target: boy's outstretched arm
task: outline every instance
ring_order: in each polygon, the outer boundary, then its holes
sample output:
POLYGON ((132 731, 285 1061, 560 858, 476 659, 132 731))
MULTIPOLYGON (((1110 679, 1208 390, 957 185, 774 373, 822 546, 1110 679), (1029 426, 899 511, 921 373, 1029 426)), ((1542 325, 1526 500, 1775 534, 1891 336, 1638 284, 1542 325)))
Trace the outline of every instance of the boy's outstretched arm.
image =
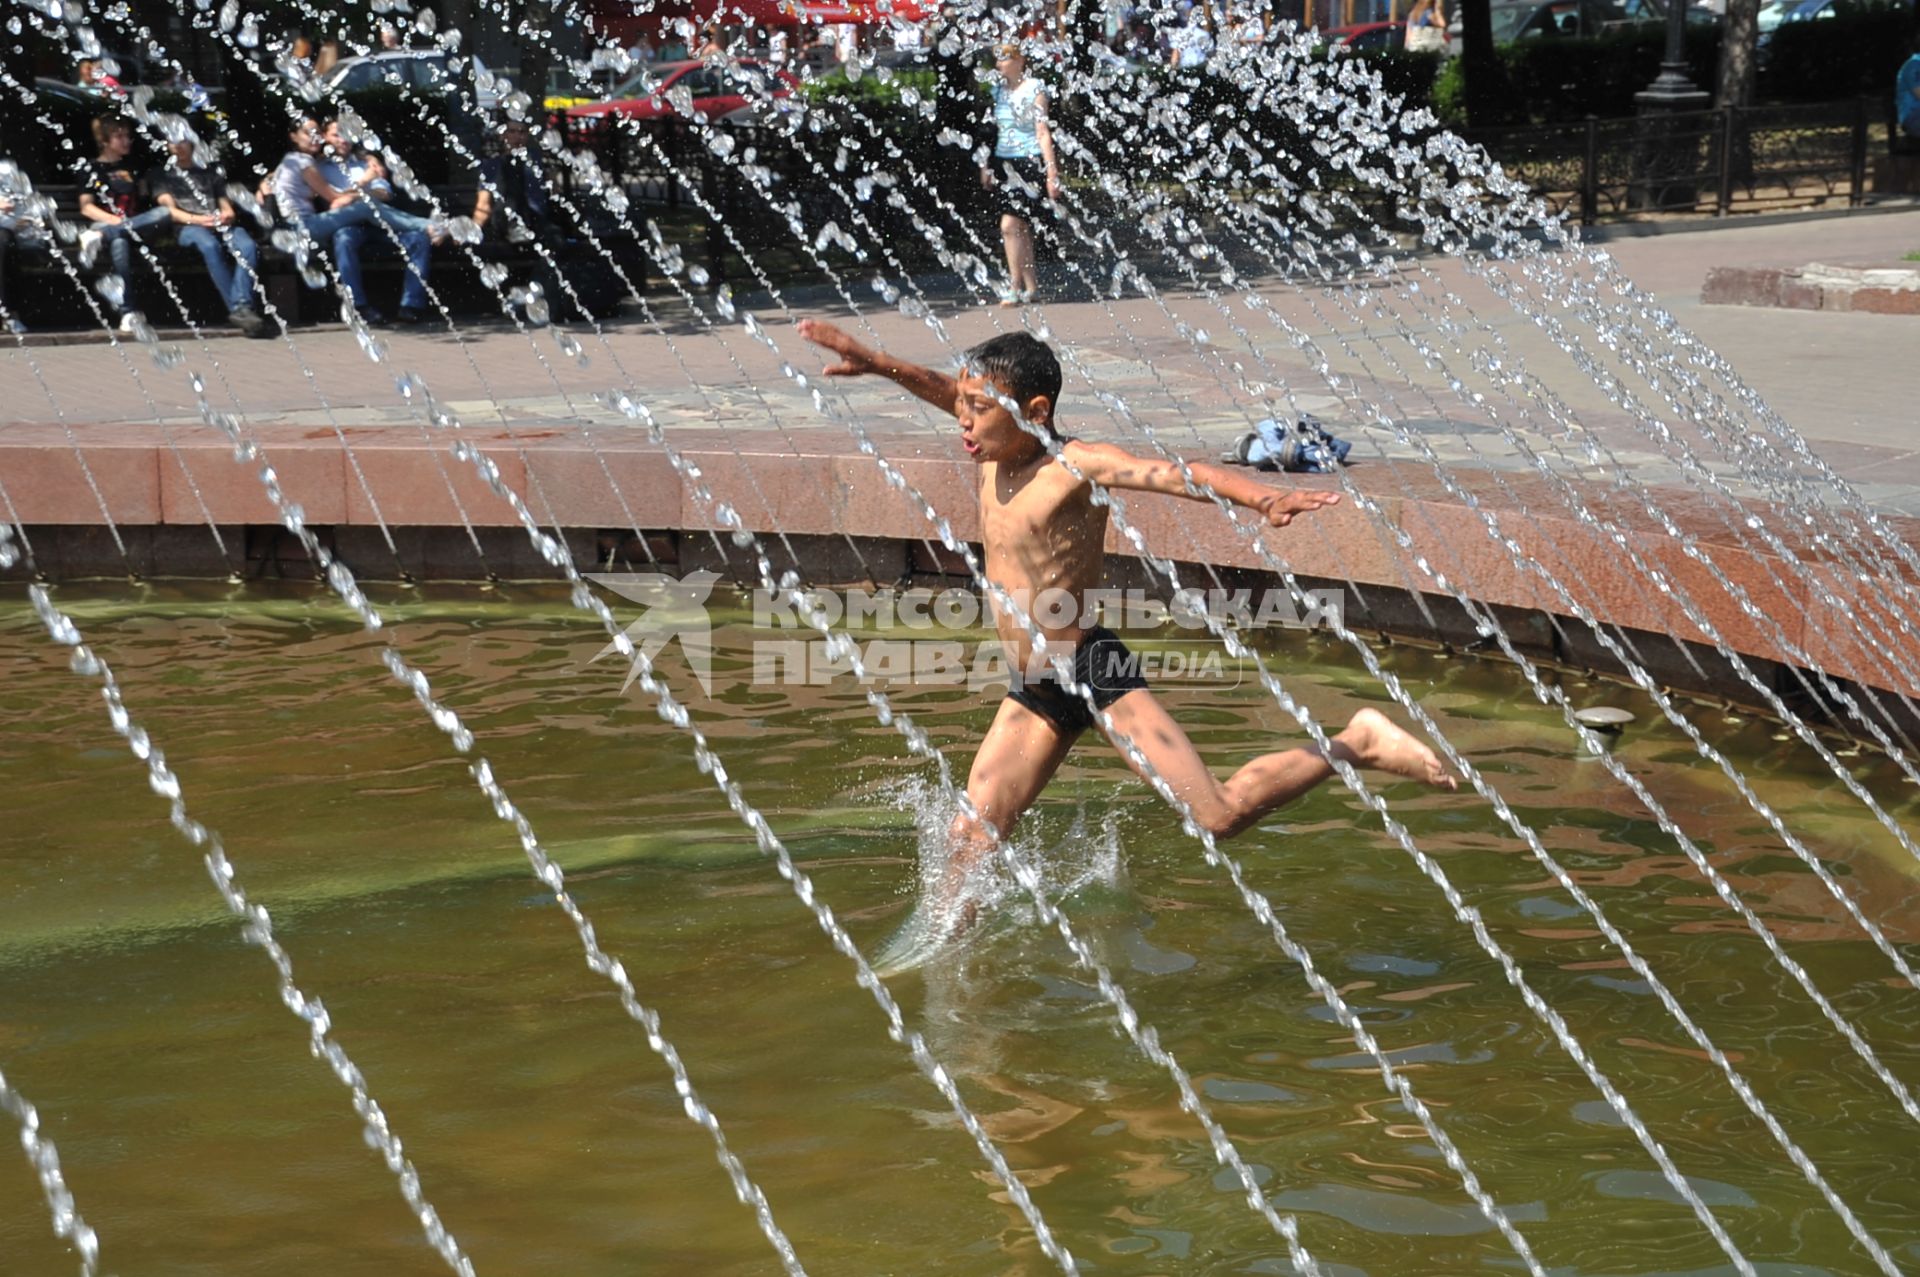
MULTIPOLYGON (((1198 500, 1212 500, 1207 495, 1190 490, 1177 462, 1166 458, 1142 458, 1113 445, 1075 441, 1068 442, 1062 450, 1062 458, 1088 479, 1110 489, 1156 492, 1198 500)), ((1235 471, 1206 463, 1188 463, 1187 469, 1197 483, 1203 484, 1233 503, 1258 511, 1271 526, 1285 527, 1298 515, 1336 504, 1341 494, 1321 491, 1277 489, 1235 471)))
POLYGON ((955 378, 931 369, 903 361, 866 346, 831 322, 812 318, 802 320, 797 327, 801 337, 837 355, 840 362, 828 366, 823 372, 828 376, 880 375, 888 378, 925 401, 950 414, 955 414, 957 392, 955 378))

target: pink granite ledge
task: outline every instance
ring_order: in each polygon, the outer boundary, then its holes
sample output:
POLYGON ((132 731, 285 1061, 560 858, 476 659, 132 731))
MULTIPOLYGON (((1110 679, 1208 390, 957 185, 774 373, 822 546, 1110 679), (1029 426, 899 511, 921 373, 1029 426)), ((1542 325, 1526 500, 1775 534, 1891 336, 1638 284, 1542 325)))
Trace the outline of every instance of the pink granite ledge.
MULTIPOLYGON (((1601 622, 1711 646, 1717 638, 1745 656, 1820 669, 1920 697, 1920 651, 1889 583, 1861 580, 1781 519, 1778 537, 1815 573, 1820 589, 1691 489, 1658 489, 1660 505, 1718 568, 1747 592, 1750 612, 1636 503, 1600 487, 1580 490, 1592 510, 1623 528, 1648 571, 1576 520, 1552 487, 1537 476, 1457 470, 1454 479, 1480 503, 1471 509, 1422 466, 1374 463, 1348 470, 1347 479, 1409 537, 1403 547, 1351 500, 1253 540, 1209 505, 1130 493, 1124 505, 1154 553, 1174 560, 1261 571, 1280 563, 1301 576, 1442 595, 1454 587, 1483 602, 1518 610, 1577 616, 1575 607, 1527 564, 1542 564, 1601 622), (1869 641, 1838 613, 1836 600, 1865 618, 1869 641), (1713 634, 1687 617, 1675 597, 1683 592, 1713 634), (1668 578, 1670 594, 1653 586, 1651 570, 1668 578), (1517 542, 1525 558, 1517 564, 1506 540, 1517 542)), ((271 525, 279 522, 256 477, 257 463, 236 463, 226 442, 205 429, 175 430, 170 441, 155 426, 119 425, 81 430, 78 452, 57 426, 25 424, 0 428, 0 479, 26 525, 103 527, 102 502, 120 526, 271 525)), ((716 429, 675 432, 674 445, 699 471, 701 481, 754 532, 921 541, 938 536, 918 505, 842 435, 829 429, 730 433, 716 429)), ((310 523, 344 529, 384 522, 395 528, 506 527, 518 522, 511 509, 445 447, 431 447, 416 427, 350 427, 350 455, 330 430, 268 426, 257 431, 265 456, 310 523)), ((496 428, 463 432, 492 459, 541 523, 584 529, 704 530, 714 525, 712 507, 637 430, 596 430, 590 448, 577 430, 496 428)), ((886 455, 965 540, 978 538, 975 469, 949 438, 887 435, 877 440, 886 455)), ((1886 519, 1910 544, 1920 544, 1920 520, 1886 519)), ((1338 490, 1333 478, 1288 476, 1286 485, 1338 490)), ((1130 544, 1110 529, 1109 551, 1131 556, 1130 544)))
POLYGON ((1709 271, 1702 293, 1702 303, 1898 315, 1920 315, 1920 268, 1851 268, 1815 264, 1802 268, 1757 268, 1715 267, 1709 271))

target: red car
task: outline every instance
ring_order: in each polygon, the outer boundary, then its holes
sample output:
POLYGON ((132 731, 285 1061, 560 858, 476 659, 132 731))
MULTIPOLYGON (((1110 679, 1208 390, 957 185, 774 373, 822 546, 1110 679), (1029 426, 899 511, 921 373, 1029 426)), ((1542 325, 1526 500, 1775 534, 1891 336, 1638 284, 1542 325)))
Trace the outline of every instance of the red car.
POLYGON ((615 89, 609 100, 570 108, 567 114, 572 120, 622 116, 639 120, 681 115, 671 99, 685 93, 689 108, 710 119, 718 119, 762 100, 788 97, 800 82, 794 75, 760 62, 743 59, 733 64, 707 65, 698 61, 666 62, 653 65, 615 89), (626 96, 646 91, 648 75, 658 89, 645 97, 626 96))
POLYGON ((1344 46, 1356 50, 1374 50, 1405 47, 1405 23, 1401 21, 1381 21, 1326 29, 1319 34, 1327 44, 1344 46))

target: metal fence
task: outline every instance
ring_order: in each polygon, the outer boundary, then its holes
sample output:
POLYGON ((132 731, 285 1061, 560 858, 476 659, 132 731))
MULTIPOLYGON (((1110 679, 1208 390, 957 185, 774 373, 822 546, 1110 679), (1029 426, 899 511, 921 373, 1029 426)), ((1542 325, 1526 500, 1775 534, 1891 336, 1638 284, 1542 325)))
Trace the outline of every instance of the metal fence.
POLYGON ((1864 192, 1869 140, 1876 113, 1870 99, 1835 103, 1722 109, 1531 127, 1469 131, 1463 136, 1487 149, 1509 175, 1527 185, 1556 209, 1590 225, 1603 218, 1652 213, 1728 214, 1737 211, 1814 206, 1839 200, 1858 205, 1864 192))
MULTIPOLYGON (((1708 111, 1469 132, 1466 139, 1485 147, 1509 176, 1530 187, 1554 209, 1590 225, 1601 219, 1653 214, 1725 215, 1740 211, 1860 202, 1877 115, 1870 99, 1836 103, 1708 111)), ((702 225, 706 262, 715 276, 725 275, 730 251, 786 252, 832 219, 848 219, 850 175, 836 180, 818 166, 833 162, 838 144, 832 131, 797 130, 814 159, 801 154, 790 134, 797 122, 724 122, 709 131, 672 116, 635 121, 556 114, 551 121, 574 151, 588 150, 636 209, 702 225), (747 181, 747 165, 757 172, 758 193, 747 181)), ((896 139, 962 212, 979 214, 977 187, 967 158, 925 136, 896 139)), ((908 257, 921 236, 897 201, 861 195, 860 216, 908 257)), ((1355 189, 1352 198, 1384 220, 1392 219, 1391 196, 1355 189)), ((1087 188, 1080 198, 1099 209, 1106 205, 1103 192, 1087 188)), ((1113 234, 1124 241, 1130 232, 1116 209, 1113 234)), ((997 241, 990 216, 981 216, 985 238, 997 241)))

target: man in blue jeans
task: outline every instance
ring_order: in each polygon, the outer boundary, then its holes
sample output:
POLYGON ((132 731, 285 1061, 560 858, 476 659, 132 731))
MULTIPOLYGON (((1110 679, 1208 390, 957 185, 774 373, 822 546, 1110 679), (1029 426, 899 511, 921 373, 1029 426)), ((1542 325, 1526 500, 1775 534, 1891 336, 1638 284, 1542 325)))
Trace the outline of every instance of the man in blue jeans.
POLYGON ((283 220, 301 227, 315 241, 329 244, 337 273, 349 292, 356 310, 368 323, 384 323, 384 316, 368 302, 359 260, 364 249, 397 242, 408 263, 396 321, 409 325, 425 320, 428 300, 424 283, 430 266, 431 242, 426 230, 399 226, 383 218, 383 207, 351 180, 344 187, 329 180, 329 175, 342 176, 331 164, 321 168, 322 135, 315 120, 307 118, 289 133, 293 148, 263 184, 262 196, 271 195, 283 220))
POLYGON ((238 225, 233 207, 225 195, 225 175, 218 170, 194 163, 195 142, 190 135, 171 142, 172 162, 153 171, 147 182, 157 205, 171 212, 178 242, 199 252, 226 305, 232 321, 249 337, 266 337, 271 332, 265 318, 253 307, 258 248, 244 227, 238 225))
POLYGON ((121 333, 132 333, 139 312, 132 302, 133 279, 132 268, 134 239, 172 219, 164 209, 139 210, 139 188, 131 161, 132 128, 124 118, 110 115, 92 120, 91 129, 99 149, 97 160, 83 168, 78 205, 81 216, 89 225, 78 237, 82 265, 91 267, 103 242, 108 247, 113 273, 122 281, 118 294, 109 298, 121 333))

